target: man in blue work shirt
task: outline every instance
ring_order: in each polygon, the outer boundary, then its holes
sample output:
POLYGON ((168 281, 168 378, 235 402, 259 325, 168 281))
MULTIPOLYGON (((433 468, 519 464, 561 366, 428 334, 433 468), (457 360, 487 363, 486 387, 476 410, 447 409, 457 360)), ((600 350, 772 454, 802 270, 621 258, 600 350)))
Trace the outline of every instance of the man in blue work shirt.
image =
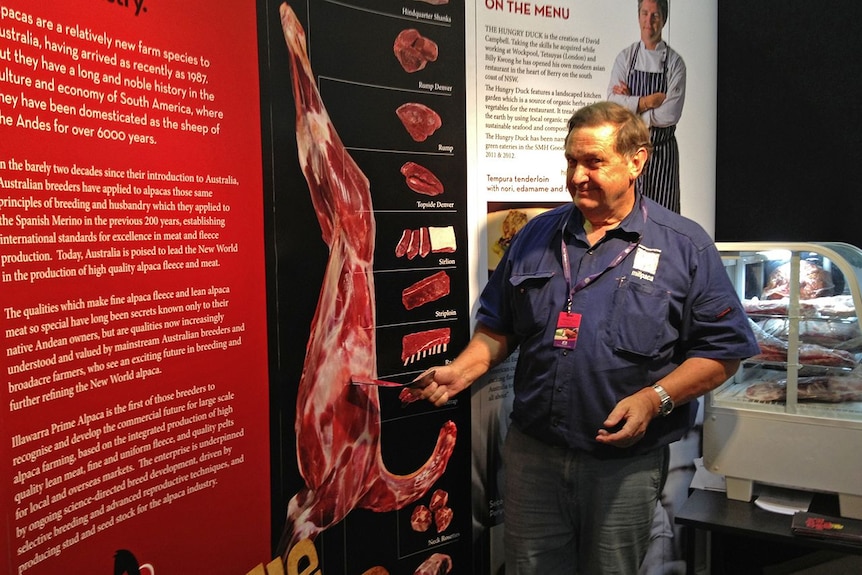
POLYGON ((567 188, 574 202, 534 217, 516 236, 480 297, 476 330, 467 347, 448 365, 434 368, 433 380, 417 394, 441 406, 518 348, 512 420, 504 448, 506 575, 636 573, 648 547, 651 523, 666 474, 669 444, 682 437, 694 422, 699 397, 731 377, 742 359, 760 352, 713 242, 699 225, 636 193, 634 185, 651 152, 648 129, 638 117, 616 103, 600 102, 578 110, 570 120, 565 146, 567 188))

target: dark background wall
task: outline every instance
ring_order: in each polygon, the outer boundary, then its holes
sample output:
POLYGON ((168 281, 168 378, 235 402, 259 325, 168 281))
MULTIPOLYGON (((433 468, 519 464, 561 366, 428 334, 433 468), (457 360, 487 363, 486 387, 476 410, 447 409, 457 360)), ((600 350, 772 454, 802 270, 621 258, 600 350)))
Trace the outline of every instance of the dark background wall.
POLYGON ((720 241, 843 241, 862 247, 862 191, 859 184, 862 150, 862 4, 856 0, 805 1, 801 0, 719 0, 718 139, 716 209, 716 239, 720 241))

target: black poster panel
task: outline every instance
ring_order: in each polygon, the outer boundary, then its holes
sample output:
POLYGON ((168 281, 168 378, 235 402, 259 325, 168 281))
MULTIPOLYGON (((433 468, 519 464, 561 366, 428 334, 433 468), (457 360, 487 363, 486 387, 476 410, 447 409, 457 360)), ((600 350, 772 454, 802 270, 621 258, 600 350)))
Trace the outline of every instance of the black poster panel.
POLYGON ((413 573, 421 566, 465 570, 470 564, 470 399, 460 396, 441 408, 411 400, 402 389, 350 384, 352 379, 380 379, 404 383, 453 358, 469 338, 466 227, 466 135, 464 9, 460 2, 439 5, 411 2, 353 1, 269 5, 268 73, 270 79, 274 249, 278 330, 275 413, 281 446, 274 500, 284 502, 283 525, 276 551, 291 565, 318 566, 323 573, 413 573))

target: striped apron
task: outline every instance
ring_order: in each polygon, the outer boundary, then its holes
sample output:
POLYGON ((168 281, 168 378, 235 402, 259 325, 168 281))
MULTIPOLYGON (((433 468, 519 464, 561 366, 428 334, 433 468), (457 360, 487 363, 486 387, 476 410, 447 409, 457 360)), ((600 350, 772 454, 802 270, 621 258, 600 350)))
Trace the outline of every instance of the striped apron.
MULTIPOLYGON (((649 127, 653 152, 636 184, 636 190, 670 210, 680 214, 679 152, 675 134, 675 125, 666 127, 649 127)), ((644 96, 657 92, 667 92, 667 60, 663 61, 663 70, 659 72, 646 72, 633 69, 641 46, 639 43, 632 56, 629 64, 628 85, 630 94, 636 96, 644 96)))

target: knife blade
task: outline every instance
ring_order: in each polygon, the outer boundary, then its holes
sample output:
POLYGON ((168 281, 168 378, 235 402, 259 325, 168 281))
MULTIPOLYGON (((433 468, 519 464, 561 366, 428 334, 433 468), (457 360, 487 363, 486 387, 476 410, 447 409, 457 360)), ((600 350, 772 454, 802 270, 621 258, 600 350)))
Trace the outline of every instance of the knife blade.
POLYGON ((429 380, 433 378, 435 371, 433 370, 425 374, 410 381, 402 383, 379 379, 358 377, 360 376, 351 375, 351 385, 368 385, 382 387, 396 387, 400 388, 409 387, 416 387, 421 383, 429 382, 429 380))
POLYGON ((363 378, 356 376, 351 376, 351 385, 367 385, 383 387, 406 387, 414 383, 412 381, 404 383, 395 382, 379 379, 363 378))

